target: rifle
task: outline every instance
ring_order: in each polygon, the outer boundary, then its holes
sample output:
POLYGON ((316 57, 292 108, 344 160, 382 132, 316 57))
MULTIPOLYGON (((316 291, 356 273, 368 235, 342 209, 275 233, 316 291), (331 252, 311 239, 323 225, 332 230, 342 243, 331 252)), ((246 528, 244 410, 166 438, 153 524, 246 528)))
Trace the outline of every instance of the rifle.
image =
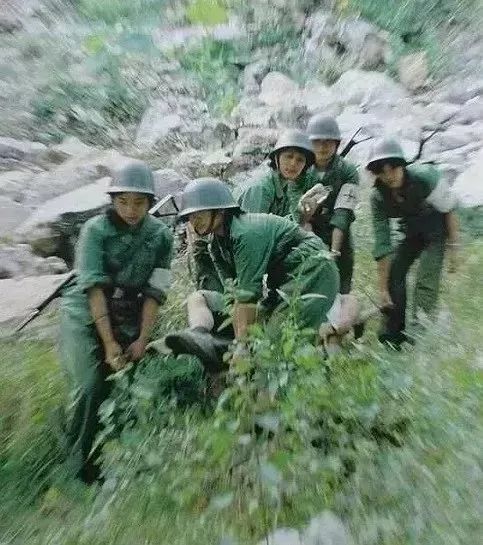
MULTIPOLYGON (((66 277, 50 294, 46 296, 30 314, 15 328, 15 332, 17 333, 21 331, 38 316, 52 301, 60 296, 63 289, 66 286, 76 277, 75 271, 71 271, 66 277)), ((164 217, 176 216, 179 210, 173 195, 168 194, 151 208, 148 213, 153 216, 161 218, 164 217), (172 212, 161 213, 160 211, 168 202, 171 202, 176 211, 172 212)))
POLYGON ((367 136, 367 137, 360 140, 356 141, 356 136, 362 131, 363 127, 359 127, 353 134, 347 143, 344 147, 340 152, 339 154, 341 157, 345 157, 350 152, 353 147, 365 141, 369 140, 373 138, 372 136, 367 136))
POLYGON ((445 128, 446 123, 452 119, 459 112, 455 112, 448 117, 441 121, 439 125, 425 138, 421 138, 417 154, 409 163, 413 163, 417 161, 421 158, 424 146, 433 136, 445 128))

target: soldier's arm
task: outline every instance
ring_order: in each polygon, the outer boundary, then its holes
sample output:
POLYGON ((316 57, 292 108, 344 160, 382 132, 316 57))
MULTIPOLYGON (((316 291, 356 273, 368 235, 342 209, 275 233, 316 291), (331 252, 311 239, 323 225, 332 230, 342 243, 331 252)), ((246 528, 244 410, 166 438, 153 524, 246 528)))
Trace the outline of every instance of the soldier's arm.
MULTIPOLYGON (((343 182, 338 193, 334 206, 334 210, 330 224, 334 228, 333 243, 333 247, 337 245, 338 241, 344 238, 345 234, 349 229, 351 224, 355 219, 355 211, 359 198, 359 178, 356 167, 350 164, 344 165, 343 182)), ((340 250, 340 245, 337 249, 340 250)))
POLYGON ((390 298, 388 292, 388 284, 390 265, 390 255, 392 251, 391 236, 389 220, 385 211, 383 202, 378 194, 377 190, 373 190, 371 198, 371 207, 374 237, 374 244, 373 255, 377 262, 378 289, 381 296, 381 303, 383 307, 391 304, 390 298))
POLYGON ((273 194, 268 190, 269 186, 269 179, 264 178, 256 183, 250 185, 243 191, 238 200, 239 203, 242 210, 253 213, 270 213, 273 199, 273 194))

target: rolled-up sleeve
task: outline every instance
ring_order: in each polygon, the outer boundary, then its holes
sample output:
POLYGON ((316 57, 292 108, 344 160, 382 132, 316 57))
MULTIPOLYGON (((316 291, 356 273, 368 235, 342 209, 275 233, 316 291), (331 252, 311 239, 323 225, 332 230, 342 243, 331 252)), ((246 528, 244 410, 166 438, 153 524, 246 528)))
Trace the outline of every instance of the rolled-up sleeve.
POLYGON ((110 276, 106 273, 104 255, 104 233, 98 217, 86 223, 82 228, 76 248, 75 267, 77 271, 77 281, 82 290, 86 291, 95 286, 109 286, 112 282, 110 276))
POLYGON ((383 203, 374 189, 371 199, 372 218, 374 237, 373 257, 378 260, 392 253, 391 234, 389 219, 385 213, 383 203))
POLYGON ((156 300, 159 304, 163 304, 166 300, 171 284, 171 263, 173 255, 173 237, 170 231, 166 226, 162 226, 159 232, 159 244, 157 250, 157 256, 156 265, 149 278, 146 286, 143 291, 145 296, 156 300))

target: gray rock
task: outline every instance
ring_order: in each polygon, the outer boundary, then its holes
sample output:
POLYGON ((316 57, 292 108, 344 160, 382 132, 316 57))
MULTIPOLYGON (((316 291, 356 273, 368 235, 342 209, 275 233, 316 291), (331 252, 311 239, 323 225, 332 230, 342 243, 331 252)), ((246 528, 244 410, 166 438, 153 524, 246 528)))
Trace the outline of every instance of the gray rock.
POLYGON ((453 185, 453 189, 458 197, 461 206, 466 208, 479 206, 483 206, 483 182, 481 174, 483 171, 483 147, 476 156, 471 164, 462 174, 458 176, 453 185))
POLYGON ((425 152, 428 153, 440 152, 448 150, 454 150, 460 148, 469 144, 475 140, 475 136, 471 127, 464 125, 452 125, 445 131, 436 133, 427 143, 425 147, 425 152))
POLYGON ((172 169, 161 169, 154 172, 155 190, 156 196, 160 199, 169 194, 175 195, 181 192, 189 181, 189 177, 181 174, 172 169))
POLYGON ((109 198, 105 191, 110 178, 104 178, 93 183, 57 197, 41 205, 33 215, 15 231, 20 241, 29 243, 35 253, 44 257, 55 255, 59 256, 69 264, 73 263, 74 246, 81 227, 89 218, 101 212, 109 202, 109 198))
POLYGON ((226 154, 223 150, 217 150, 211 153, 207 153, 196 150, 189 150, 180 154, 173 159, 171 164, 177 171, 181 172, 186 176, 190 178, 194 178, 207 176, 211 176, 225 178, 233 173, 233 159, 226 154))
POLYGON ((2 14, 0 16, 0 34, 9 34, 22 29, 23 27, 21 20, 13 16, 2 14))
POLYGON ((179 95, 171 95, 155 101, 146 111, 143 116, 137 131, 135 143, 138 147, 149 150, 158 146, 162 146, 178 133, 186 138, 191 139, 190 143, 193 147, 197 137, 200 142, 197 148, 206 142, 199 137, 204 134, 208 121, 208 107, 204 102, 187 96, 179 95))
POLYGON ((478 96, 483 96, 483 79, 472 77, 463 81, 459 79, 455 83, 448 85, 440 95, 439 100, 450 102, 457 104, 464 104, 468 101, 478 96))
POLYGON ((455 117, 455 122, 462 124, 470 124, 481 121, 483 120, 483 98, 479 97, 475 97, 467 102, 459 109, 458 113, 455 117))
POLYGON ((0 196, 0 232, 2 236, 10 235, 19 225, 27 219, 31 212, 29 208, 22 205, 14 201, 7 197, 0 196))
POLYGON ((264 77, 268 74, 270 70, 270 66, 268 60, 263 59, 256 62, 250 64, 245 67, 243 72, 242 83, 245 94, 254 94, 258 93, 260 89, 260 85, 264 77))
POLYGON ((297 84, 287 76, 280 72, 269 72, 263 79, 261 83, 261 89, 259 98, 263 104, 274 107, 284 106, 289 102, 297 103, 300 94, 300 90, 297 84))
POLYGON ((22 199, 23 204, 37 205, 68 192, 73 191, 106 176, 112 176, 116 171, 133 162, 133 159, 122 155, 117 150, 95 150, 83 156, 73 157, 48 172, 42 173, 32 178, 24 185, 22 199))
POLYGON ((337 115, 340 111, 340 107, 337 103, 337 99, 329 87, 319 82, 312 82, 305 87, 301 92, 300 100, 306 107, 310 114, 323 113, 327 115, 337 115))
POLYGON ((33 173, 19 170, 14 171, 7 171, 0 174, 0 191, 1 195, 8 197, 17 202, 21 202, 23 200, 22 196, 25 186, 28 185, 28 181, 32 178, 33 173))
POLYGON ((0 158, 12 159, 22 161, 35 162, 46 154, 47 148, 44 144, 38 142, 34 142, 23 140, 18 140, 7 137, 0 137, 0 158))
POLYGON ((276 114, 275 110, 271 107, 264 105, 258 97, 244 97, 234 109, 231 114, 231 118, 235 126, 240 127, 255 127, 274 128, 276 125, 275 114, 276 114))
POLYGON ((303 545, 353 545, 353 540, 349 532, 341 520, 334 514, 329 511, 324 511, 322 514, 312 519, 306 531, 303 533, 302 540, 303 545))
POLYGON ((300 539, 300 535, 298 531, 288 528, 282 528, 276 530, 272 533, 267 536, 257 544, 260 545, 304 545, 300 539))
POLYGON ((312 15, 307 22, 307 35, 304 48, 305 57, 315 63, 319 62, 328 56, 327 48, 331 49, 339 58, 344 57, 348 67, 358 67, 370 70, 378 68, 386 64, 390 51, 388 34, 365 20, 358 18, 352 18, 338 19, 328 11, 320 11, 312 15))
POLYGON ((85 144, 76 137, 72 136, 65 138, 62 143, 53 146, 49 148, 47 158, 54 163, 61 163, 71 158, 79 158, 95 152, 100 152, 95 148, 85 144))
POLYGON ((158 100, 149 107, 143 115, 142 119, 138 128, 136 135, 135 143, 138 147, 150 149, 156 145, 159 140, 164 139, 172 130, 181 128, 182 122, 181 116, 177 112, 172 112, 168 103, 163 100, 158 100))
POLYGON ((458 106, 447 102, 435 102, 426 106, 424 110, 425 116, 425 120, 423 124, 423 128, 429 130, 433 130, 443 122, 454 115, 455 120, 459 118, 455 115, 462 109, 458 106))
POLYGON ((273 147, 278 137, 278 131, 273 129, 251 128, 241 128, 239 131, 239 136, 234 148, 233 157, 239 157, 245 155, 259 156, 263 157, 266 156, 273 147))
POLYGON ((414 91, 423 87, 426 85, 429 77, 429 63, 426 51, 422 51, 402 56, 398 62, 398 73, 399 81, 409 90, 414 91))
POLYGON ((0 331, 5 332, 12 331, 14 327, 30 314, 35 307, 47 296, 54 291, 59 284, 65 279, 66 275, 47 275, 43 276, 30 277, 18 279, 8 279, 0 280, 0 292, 2 295, 2 305, 0 305, 0 331))
POLYGON ((339 103, 346 105, 351 104, 360 104, 364 105, 378 102, 389 104, 395 104, 401 99, 407 96, 406 90, 399 84, 395 82, 385 74, 378 72, 366 72, 355 68, 344 73, 339 79, 330 89, 338 99, 339 103))
POLYGON ((60 274, 66 272, 67 267, 64 261, 57 257, 42 258, 33 254, 29 245, 25 244, 19 244, 15 245, 6 245, 0 246, 0 279, 19 277, 43 275, 48 274, 60 274))
POLYGON ((310 115, 306 106, 298 103, 289 103, 279 108, 276 113, 275 116, 277 127, 282 128, 297 128, 305 130, 310 115))

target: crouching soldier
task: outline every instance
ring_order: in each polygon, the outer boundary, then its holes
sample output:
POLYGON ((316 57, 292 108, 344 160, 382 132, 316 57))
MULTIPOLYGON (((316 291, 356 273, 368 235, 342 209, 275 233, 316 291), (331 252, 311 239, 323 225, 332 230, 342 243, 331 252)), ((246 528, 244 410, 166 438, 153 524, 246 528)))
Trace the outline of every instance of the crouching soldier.
POLYGON ((398 348, 407 338, 405 334, 406 320, 406 279, 411 266, 419 257, 419 265, 416 277, 414 309, 415 315, 420 311, 430 316, 436 308, 445 251, 449 250, 450 272, 455 269, 457 260, 458 232, 456 215, 453 211, 456 205, 456 199, 448 186, 440 178, 438 171, 431 165, 408 165, 398 141, 388 139, 380 142, 374 149, 367 168, 376 177, 371 199, 371 203, 374 232, 374 256, 377 262, 378 282, 381 306, 384 310, 385 322, 379 337, 380 341, 389 343, 398 348), (400 218, 404 238, 393 251, 389 218, 400 218))
MULTIPOLYGON (((179 214, 180 218, 188 221, 193 230, 200 236, 211 235, 208 250, 212 264, 211 274, 215 273, 219 279, 220 291, 196 293, 196 312, 188 306, 189 320, 192 329, 169 335, 165 343, 177 353, 201 353, 200 344, 208 345, 212 336, 208 329, 213 327, 212 311, 221 311, 223 301, 222 289, 226 279, 233 279, 236 283, 236 298, 233 310, 233 326, 235 339, 243 339, 249 326, 257 320, 265 275, 268 294, 262 301, 264 315, 269 315, 283 304, 277 289, 290 296, 314 294, 314 297, 300 298, 300 324, 318 330, 322 324, 330 323, 333 327, 329 332, 332 338, 337 338, 340 303, 339 298, 339 276, 336 266, 323 242, 313 234, 304 230, 288 219, 269 214, 252 214, 241 211, 227 185, 217 179, 203 178, 194 181, 187 185, 182 196, 182 208, 179 214)), ((216 346, 213 350, 213 367, 220 369, 222 362, 216 359, 216 346)))
POLYGON ((314 164, 315 156, 310 142, 306 136, 298 130, 291 129, 283 132, 280 136, 274 148, 269 154, 271 173, 260 179, 255 181, 243 190, 238 200, 241 208, 246 212, 261 213, 269 213, 284 217, 289 216, 292 211, 291 201, 288 194, 288 186, 295 184, 306 186, 308 176, 312 179, 313 175, 308 174, 310 167, 314 164))
POLYGON ((173 240, 167 225, 149 215, 148 211, 154 200, 154 184, 151 170, 142 163, 133 163, 122 170, 107 189, 111 197, 111 205, 105 214, 92 218, 83 226, 76 249, 76 280, 67 289, 63 297, 61 316, 61 361, 66 372, 70 388, 69 421, 67 431, 69 459, 75 473, 86 482, 92 482, 97 476, 98 469, 90 455, 96 433, 99 429, 98 408, 109 393, 109 383, 106 379, 112 373, 122 368, 126 361, 137 361, 143 356, 151 329, 156 319, 159 305, 164 302, 169 285, 173 240))

